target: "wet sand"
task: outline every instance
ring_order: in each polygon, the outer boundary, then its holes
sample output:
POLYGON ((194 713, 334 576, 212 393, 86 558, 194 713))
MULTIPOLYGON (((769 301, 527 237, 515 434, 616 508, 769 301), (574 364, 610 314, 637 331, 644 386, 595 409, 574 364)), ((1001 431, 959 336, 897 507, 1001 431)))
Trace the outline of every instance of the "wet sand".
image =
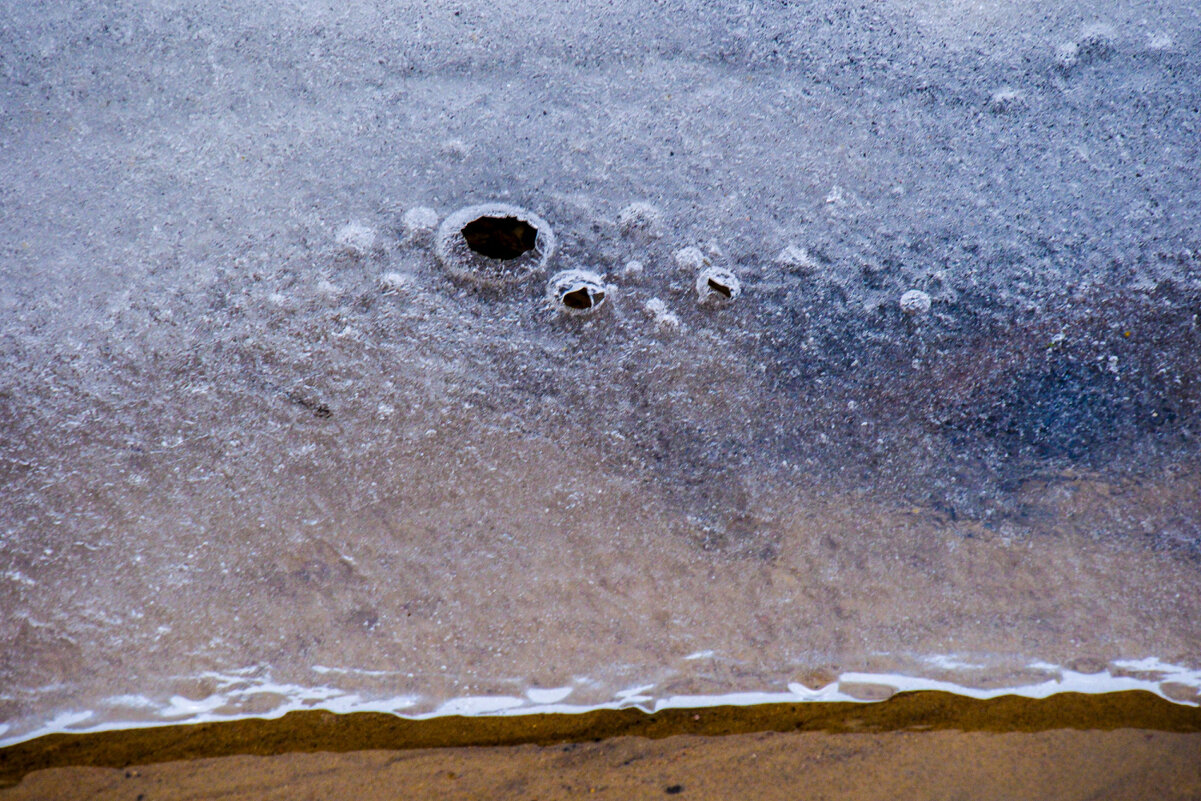
POLYGON ((175 762, 127 768, 64 768, 33 773, 21 786, 0 793, 5 801, 53 799, 137 799, 162 801, 219 798, 225 801, 310 798, 394 799, 398 797, 458 799, 660 798, 665 797, 728 799, 751 793, 755 798, 926 799, 1132 799, 1201 799, 1201 736, 1122 729, 1115 732, 1045 732, 1034 734, 993 734, 952 732, 845 735, 767 733, 717 738, 682 736, 656 741, 627 737, 573 746, 536 746, 301 754, 268 757, 243 756, 175 762))
POLYGON ((1201 797, 1201 710, 1170 704, 1143 692, 1090 696, 1065 694, 1042 700, 1003 698, 981 702, 940 693, 917 693, 876 704, 818 704, 676 710, 651 716, 632 710, 576 715, 407 721, 384 715, 293 714, 276 721, 253 721, 83 735, 56 735, 0 751, 1 780, 20 783, 0 791, 2 799, 259 799, 309 797, 394 798, 400 789, 410 797, 515 799, 589 797, 644 798, 678 795, 695 798, 727 798, 748 793, 765 798, 916 798, 1195 799, 1201 797))

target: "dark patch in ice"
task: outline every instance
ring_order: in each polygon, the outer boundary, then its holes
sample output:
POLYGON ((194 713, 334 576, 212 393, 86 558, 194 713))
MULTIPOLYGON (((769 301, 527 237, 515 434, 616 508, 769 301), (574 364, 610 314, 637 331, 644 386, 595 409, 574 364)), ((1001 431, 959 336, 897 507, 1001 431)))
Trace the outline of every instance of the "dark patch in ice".
POLYGON ((294 391, 287 394, 288 400, 293 403, 312 412, 317 418, 324 419, 330 418, 333 414, 332 410, 327 404, 314 400, 294 391))
POLYGON ((536 248, 537 229, 525 221, 514 217, 500 217, 484 216, 470 222, 461 229, 461 233, 471 250, 486 257, 501 260, 515 259, 536 248))
POLYGON ((776 290, 764 291, 755 313, 764 335, 742 358, 763 363, 780 397, 780 407, 754 425, 745 446, 803 468, 805 476, 884 494, 929 498, 951 519, 1010 519, 1018 513, 1014 480, 1067 468, 1097 471, 1109 476, 1129 475, 1172 460, 1191 459, 1201 406, 1201 375, 1195 353, 1201 347, 1196 290, 1175 283, 1142 290, 1101 288, 1044 293, 1038 308, 1016 303, 1002 288, 991 291, 930 281, 940 305, 916 327, 895 303, 883 302, 899 287, 896 277, 886 277, 881 293, 849 279, 795 283, 785 279, 776 290))
POLYGON ((375 629, 379 622, 380 616, 378 610, 369 608, 360 608, 352 611, 347 617, 347 621, 352 627, 364 629, 369 631, 375 629))
POLYGON ((1011 383, 971 427, 990 437, 1000 440, 1012 451, 1028 451, 1041 458, 1081 459, 1102 444, 1118 439, 1136 427, 1140 417, 1149 417, 1149 410, 1140 410, 1128 393, 1128 388, 1097 364, 1086 364, 1070 359, 1055 359, 1043 364, 1035 364, 1017 373, 1011 383))
POLYGON ((1086 64, 1107 59, 1113 56, 1116 51, 1113 31, 1105 26, 1092 26, 1084 31, 1076 43, 1078 50, 1078 57, 1081 64, 1086 64))

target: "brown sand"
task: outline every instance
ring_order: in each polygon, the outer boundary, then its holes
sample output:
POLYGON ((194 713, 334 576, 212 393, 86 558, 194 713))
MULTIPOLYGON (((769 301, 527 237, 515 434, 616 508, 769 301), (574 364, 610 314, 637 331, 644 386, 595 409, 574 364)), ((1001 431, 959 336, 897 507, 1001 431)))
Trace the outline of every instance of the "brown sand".
POLYGON ((632 737, 557 746, 482 747, 224 757, 118 768, 58 768, 32 773, 18 786, 0 793, 5 801, 44 799, 238 800, 355 798, 364 800, 426 797, 452 799, 659 798, 676 794, 683 798, 940 799, 1201 799, 1201 734, 1179 734, 1133 729, 1106 732, 1061 730, 1032 733, 900 732, 881 734, 763 733, 713 737, 682 735, 660 740, 632 737))

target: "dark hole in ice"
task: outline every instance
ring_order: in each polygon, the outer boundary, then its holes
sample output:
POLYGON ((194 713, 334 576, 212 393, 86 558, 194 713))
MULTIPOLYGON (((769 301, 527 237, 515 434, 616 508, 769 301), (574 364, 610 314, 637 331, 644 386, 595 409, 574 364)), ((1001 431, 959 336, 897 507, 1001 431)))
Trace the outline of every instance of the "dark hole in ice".
POLYGON ((463 227, 461 233, 471 250, 486 257, 501 260, 515 259, 536 247, 537 229, 526 222, 513 217, 498 217, 484 216, 474 220, 463 227))
POLYGON ((603 301, 604 297, 604 292, 598 292, 594 294, 587 289, 582 287, 565 293, 562 297, 563 304, 572 309, 583 310, 589 309, 603 301))
POLYGON ((719 282, 714 279, 710 278, 707 282, 708 287, 729 300, 732 296, 732 290, 727 286, 719 282))

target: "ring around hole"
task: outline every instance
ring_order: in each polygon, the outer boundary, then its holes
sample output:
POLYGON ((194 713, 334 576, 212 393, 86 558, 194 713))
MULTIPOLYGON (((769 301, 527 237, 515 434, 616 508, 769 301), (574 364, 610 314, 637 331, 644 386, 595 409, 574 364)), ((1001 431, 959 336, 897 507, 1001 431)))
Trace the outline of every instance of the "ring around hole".
POLYGON ((511 260, 519 257, 535 248, 537 239, 537 229, 523 220, 510 216, 503 217, 483 216, 468 223, 461 229, 461 233, 471 250, 485 257, 500 260, 511 260))

